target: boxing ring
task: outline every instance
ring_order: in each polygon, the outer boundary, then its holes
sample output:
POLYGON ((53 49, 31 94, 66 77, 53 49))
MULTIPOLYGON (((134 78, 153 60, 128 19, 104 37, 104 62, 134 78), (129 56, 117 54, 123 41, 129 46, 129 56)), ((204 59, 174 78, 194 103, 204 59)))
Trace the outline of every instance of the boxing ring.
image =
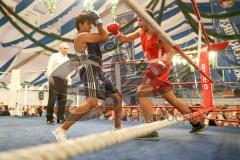
MULTIPOLYGON (((103 160, 116 159, 127 160, 125 159, 134 160, 143 160, 147 159, 156 160, 175 160, 182 159, 189 160, 193 159, 198 160, 202 160, 203 156, 205 160, 219 159, 238 160, 240 155, 240 138, 239 136, 240 132, 238 128, 213 127, 209 127, 209 129, 199 134, 189 134, 190 125, 185 125, 181 123, 180 124, 159 130, 160 140, 158 141, 145 141, 133 140, 120 144, 108 147, 108 148, 92 153, 86 154, 79 157, 72 158, 75 160, 94 160, 99 159, 103 160)), ((1 123, 0 128, 0 135, 1 139, 0 148, 0 152, 16 149, 44 144, 52 143, 55 139, 50 132, 57 127, 57 125, 53 126, 45 124, 45 118, 14 118, 9 117, 7 118, 0 118, 1 123)), ((105 120, 91 120, 87 121, 82 121, 74 125, 69 132, 69 136, 75 138, 92 134, 100 133, 111 130, 113 126, 113 121, 105 120)), ((132 122, 127 121, 123 121, 124 128, 139 125, 132 122)), ((49 149, 49 154, 53 156, 56 154, 62 155, 59 153, 63 150, 58 150, 58 152, 53 152, 49 149)), ((34 159, 39 159, 33 154, 28 156, 34 159)), ((1 160, 5 158, 0 156, 1 160)))
MULTIPOLYGON (((205 90, 205 97, 210 95, 209 99, 204 99, 202 108, 198 112, 186 115, 180 120, 164 121, 158 121, 147 124, 136 124, 132 122, 123 122, 124 128, 119 130, 112 130, 112 126, 113 122, 109 121, 99 120, 82 121, 71 128, 69 136, 74 138, 65 142, 53 143, 54 138, 50 132, 58 126, 49 126, 45 125, 45 119, 41 118, 32 118, 28 119, 20 118, 0 118, 1 122, 0 131, 1 140, 0 147, 0 160, 17 159, 37 159, 41 160, 46 159, 68 159, 70 158, 77 159, 134 159, 138 160, 145 159, 177 159, 200 159, 217 159, 229 159, 234 160, 240 158, 240 130, 237 128, 224 128, 211 127, 205 132, 198 134, 189 134, 189 125, 182 124, 186 119, 203 114, 210 111, 214 108, 212 104, 212 93, 210 92, 212 88, 212 81, 208 70, 202 66, 199 68, 184 52, 179 46, 168 37, 148 15, 144 14, 140 8, 133 1, 127 0, 123 1, 147 22, 152 25, 153 29, 157 32, 160 38, 168 43, 202 75, 201 82, 196 82, 203 85, 205 90), (160 137, 160 141, 155 142, 147 141, 138 141, 133 139, 153 131, 158 130, 160 137), (81 158, 77 156, 82 155, 81 158), (77 138, 75 138, 81 136, 83 137, 77 138)), ((216 49, 216 44, 211 44, 207 42, 208 48, 203 52, 207 54, 208 49, 216 49)), ((223 47, 227 44, 223 42, 223 47)))

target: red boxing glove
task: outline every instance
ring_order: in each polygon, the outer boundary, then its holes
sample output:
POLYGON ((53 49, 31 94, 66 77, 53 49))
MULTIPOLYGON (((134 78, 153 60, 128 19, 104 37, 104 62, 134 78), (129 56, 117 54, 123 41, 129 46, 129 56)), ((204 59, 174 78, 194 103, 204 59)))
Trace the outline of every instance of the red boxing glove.
POLYGON ((120 35, 120 30, 119 32, 120 27, 119 23, 115 22, 111 22, 113 23, 109 23, 107 26, 107 30, 117 37, 120 35))
POLYGON ((155 78, 160 77, 167 72, 167 67, 165 63, 163 61, 159 60, 157 60, 159 61, 152 64, 148 67, 146 71, 146 75, 151 79, 155 78))

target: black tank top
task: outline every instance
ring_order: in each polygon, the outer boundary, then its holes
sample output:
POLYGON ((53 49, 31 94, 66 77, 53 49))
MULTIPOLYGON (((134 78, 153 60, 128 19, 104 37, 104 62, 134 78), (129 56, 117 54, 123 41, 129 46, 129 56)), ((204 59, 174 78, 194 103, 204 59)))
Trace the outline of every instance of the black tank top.
MULTIPOLYGON (((102 64, 102 54, 101 52, 99 43, 87 43, 87 46, 85 50, 81 52, 78 52, 75 48, 75 50, 77 57, 75 59, 77 58, 78 61, 81 61, 90 60, 95 63, 97 63, 98 66, 101 66, 102 64)), ((73 57, 72 59, 74 59, 73 57)))
POLYGON ((92 61, 96 62, 100 65, 102 65, 102 54, 101 52, 99 43, 87 43, 88 58, 91 60, 94 60, 92 61))

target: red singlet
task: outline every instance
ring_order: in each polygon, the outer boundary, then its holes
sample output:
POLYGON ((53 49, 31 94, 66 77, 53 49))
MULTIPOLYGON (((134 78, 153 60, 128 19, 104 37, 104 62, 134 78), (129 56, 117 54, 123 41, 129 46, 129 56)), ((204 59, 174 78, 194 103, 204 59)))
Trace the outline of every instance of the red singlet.
MULTIPOLYGON (((147 60, 160 58, 158 57, 159 49, 163 50, 162 51, 161 56, 163 56, 166 54, 166 50, 163 48, 159 48, 158 44, 157 46, 158 38, 158 37, 156 33, 154 33, 150 39, 147 39, 147 32, 145 32, 143 31, 141 35, 141 42, 142 48, 145 54, 147 60)), ((172 88, 172 86, 168 79, 169 74, 170 70, 170 64, 168 64, 163 61, 166 64, 167 68, 167 72, 160 77, 156 79, 156 84, 153 84, 158 86, 158 91, 164 93, 172 88)))
MULTIPOLYGON (((151 59, 155 59, 158 58, 158 53, 160 48, 159 48, 157 44, 158 40, 158 37, 156 33, 154 33, 150 39, 147 39, 147 32, 142 32, 141 37, 141 42, 142 48, 146 56, 145 58, 149 60, 151 59)), ((164 48, 161 48, 162 52, 162 57, 166 52, 164 48)))

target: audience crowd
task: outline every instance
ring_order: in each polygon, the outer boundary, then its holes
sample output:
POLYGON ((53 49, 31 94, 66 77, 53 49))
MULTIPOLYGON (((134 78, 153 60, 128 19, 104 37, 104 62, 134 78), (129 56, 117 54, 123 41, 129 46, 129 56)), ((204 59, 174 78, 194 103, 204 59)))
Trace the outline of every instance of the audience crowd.
MULTIPOLYGON (((240 127, 240 105, 236 106, 230 106, 224 105, 226 106, 219 106, 213 109, 213 111, 211 112, 206 113, 202 115, 201 116, 203 122, 211 126, 217 126, 221 127, 223 126, 236 127, 240 127), (234 111, 229 111, 229 110, 233 110, 234 111)), ((154 121, 163 120, 165 120, 170 121, 175 119, 178 120, 182 119, 183 117, 180 112, 173 108, 172 108, 153 107, 153 113, 154 113, 153 117, 154 121)), ((140 123, 144 121, 143 115, 141 109, 138 107, 128 106, 124 106, 122 110, 122 121, 132 121, 136 123, 140 123)), ((110 105, 109 107, 101 108, 94 111, 90 114, 88 114, 82 119, 88 119, 95 118, 105 120, 114 120, 115 118, 114 111, 113 113, 113 109, 110 105)), ((46 106, 29 106, 29 105, 23 107, 22 116, 27 117, 46 117, 46 106)), ((0 116, 14 116, 14 110, 10 108, 10 110, 7 105, 3 105, 1 106, 0 107, 0 116)), ((192 111, 194 112, 200 110, 197 108, 193 108, 192 111)), ((57 113, 57 107, 55 107, 54 113, 57 113)), ((68 107, 65 108, 69 109, 68 107)))

